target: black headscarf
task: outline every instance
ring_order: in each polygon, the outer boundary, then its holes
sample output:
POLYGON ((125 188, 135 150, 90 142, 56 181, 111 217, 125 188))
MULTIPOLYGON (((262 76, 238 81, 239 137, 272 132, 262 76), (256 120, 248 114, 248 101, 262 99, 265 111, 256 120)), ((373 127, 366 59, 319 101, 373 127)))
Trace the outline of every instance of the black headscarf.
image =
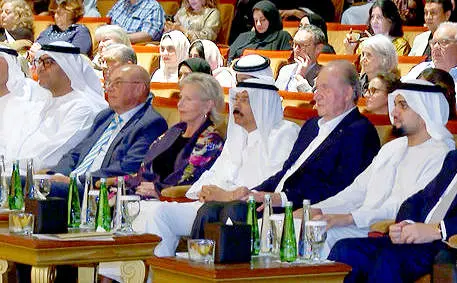
POLYGON ((178 66, 178 70, 180 69, 182 65, 184 65, 188 67, 194 72, 206 73, 207 74, 212 75, 211 68, 209 64, 206 60, 199 58, 190 58, 181 62, 178 66))
POLYGON ((280 16, 279 11, 273 3, 267 0, 263 0, 255 4, 252 11, 254 12, 254 10, 259 10, 263 12, 264 17, 268 20, 269 24, 267 31, 261 34, 256 31, 258 30, 255 30, 256 34, 256 37, 261 38, 265 38, 271 34, 281 30, 283 29, 282 20, 280 16))

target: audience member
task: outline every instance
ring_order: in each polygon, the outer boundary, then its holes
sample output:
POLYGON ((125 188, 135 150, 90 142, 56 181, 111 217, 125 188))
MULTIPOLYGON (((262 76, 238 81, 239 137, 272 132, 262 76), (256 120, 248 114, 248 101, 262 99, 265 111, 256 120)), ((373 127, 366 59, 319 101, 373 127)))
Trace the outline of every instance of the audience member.
POLYGON ((178 65, 184 60, 188 58, 188 52, 190 44, 187 38, 182 32, 176 30, 170 32, 163 35, 160 44, 160 64, 159 68, 154 73, 151 80, 153 82, 178 82, 178 65))
POLYGON ((204 224, 208 222, 220 221, 225 222, 229 216, 233 221, 245 221, 247 207, 245 202, 235 202, 223 204, 217 202, 245 199, 249 193, 253 194, 257 202, 262 202, 266 193, 271 194, 273 206, 283 206, 287 200, 292 201, 295 208, 301 207, 303 199, 310 199, 311 203, 315 203, 334 195, 353 182, 354 178, 367 167, 379 150, 380 144, 376 130, 366 117, 362 116, 356 106, 356 102, 361 93, 357 72, 352 64, 347 61, 333 61, 323 67, 316 80, 315 91, 316 108, 320 117, 316 117, 307 121, 302 128, 291 152, 282 169, 255 187, 250 191, 245 187, 234 188, 231 194, 224 194, 210 187, 203 187, 200 193, 200 198, 209 201, 218 201, 205 204, 198 212, 192 231, 192 238, 202 237, 204 224))
POLYGON ((162 116, 155 111, 151 105, 151 99, 148 99, 149 93, 149 73, 139 65, 129 64, 120 66, 114 69, 106 82, 107 97, 109 108, 102 111, 98 114, 87 136, 77 145, 66 153, 54 167, 46 171, 58 174, 52 176, 52 187, 50 195, 66 198, 68 194, 69 175, 74 172, 80 181, 79 186, 81 195, 87 172, 96 178, 103 177, 124 175, 138 170, 149 145, 158 137, 166 131, 167 125, 162 116))
POLYGON ((333 47, 330 45, 328 43, 327 26, 325 21, 318 15, 314 13, 308 13, 300 20, 299 29, 303 29, 304 28, 308 25, 313 25, 319 28, 324 33, 325 39, 325 43, 321 53, 330 54, 334 54, 336 53, 333 47))
MULTIPOLYGON (((210 168, 221 152, 223 145, 223 139, 217 128, 223 118, 220 113, 224 106, 224 96, 221 88, 215 79, 206 74, 194 73, 180 81, 181 98, 178 104, 178 109, 181 121, 172 127, 160 138, 151 145, 137 174, 127 175, 126 184, 130 193, 136 193, 145 199, 158 198, 162 189, 170 186, 190 184, 197 180, 204 171, 210 168)), ((147 228, 148 219, 154 216, 156 210, 161 202, 141 201, 141 213, 134 223, 135 231, 144 232, 147 228)), ((120 274, 119 263, 101 264, 100 272, 103 276, 119 280, 120 274)), ((108 182, 116 180, 109 177, 108 182)), ((184 214, 179 218, 187 218, 184 214)))
MULTIPOLYGON (((446 248, 444 241, 448 240, 450 236, 457 234, 456 226, 456 192, 457 150, 448 153, 440 172, 425 188, 417 187, 418 192, 404 201, 396 216, 396 224, 389 226, 389 235, 379 238, 367 238, 345 239, 337 242, 329 255, 329 259, 351 265, 352 270, 343 282, 414 282, 424 275, 431 272, 435 257, 439 251, 446 248)), ((451 277, 446 277, 447 280, 453 281, 451 277)), ((452 265, 455 269, 455 260, 452 265)))
POLYGON ((50 98, 50 93, 46 90, 38 85, 35 81, 25 77, 18 60, 18 55, 16 51, 5 46, 0 46, 0 154, 6 155, 7 159, 13 159, 13 156, 9 158, 6 154, 7 141, 18 134, 29 122, 39 118, 39 114, 50 98), (18 119, 18 117, 28 117, 25 119, 18 119))
POLYGON ((0 41, 14 42, 12 41, 23 39, 29 40, 30 42, 34 42, 33 27, 33 16, 32 11, 29 5, 23 0, 5 0, 1 2, 1 18, 0 41))
POLYGON ((203 73, 207 74, 212 75, 210 66, 206 60, 199 58, 190 58, 181 62, 178 67, 178 76, 179 82, 190 74, 194 72, 203 73))
POLYGON ((431 55, 432 61, 423 62, 412 68, 410 72, 401 79, 404 80, 416 79, 424 69, 431 68, 435 68, 443 70, 450 73, 453 78, 455 83, 457 79, 457 23, 442 22, 433 34, 433 39, 429 42, 431 49, 431 55))
POLYGON ((433 38, 433 34, 441 23, 448 21, 451 14, 452 6, 451 0, 426 0, 424 11, 425 26, 430 30, 417 35, 414 39, 413 45, 409 54, 409 56, 421 56, 425 55, 429 61, 431 58, 431 47, 429 41, 433 38))
POLYGON ((105 81, 109 80, 109 72, 119 66, 125 64, 137 64, 137 56, 132 48, 122 44, 115 43, 110 45, 105 48, 101 60, 102 70, 105 81))
POLYGON ((274 4, 267 0, 263 0, 254 5, 253 10, 253 14, 255 31, 250 31, 240 34, 234 42, 230 46, 228 58, 228 65, 235 59, 241 56, 245 48, 246 49, 279 50, 290 50, 291 48, 290 43, 292 39, 289 33, 282 30, 283 28, 281 18, 277 9, 274 4))
POLYGON ((455 84, 453 79, 451 75, 447 72, 440 69, 432 68, 427 68, 419 74, 419 79, 423 79, 429 81, 437 86, 442 88, 442 91, 445 96, 447 101, 449 105, 449 120, 457 120, 456 105, 456 97, 455 84))
POLYGON ((124 29, 117 25, 102 25, 95 30, 95 40, 98 44, 97 50, 92 61, 97 69, 101 69, 101 65, 102 55, 104 49, 111 44, 116 43, 122 44, 128 47, 131 47, 131 44, 128 35, 124 29))
MULTIPOLYGON (((399 56, 407 55, 411 48, 407 40, 403 37, 402 22, 396 5, 390 0, 377 0, 370 9, 369 13, 368 28, 365 35, 374 35, 381 34, 391 39, 396 51, 399 56)), ((343 41, 347 54, 353 54, 358 44, 360 39, 353 40, 352 30, 343 41)))
POLYGON ((110 10, 107 16, 111 18, 111 23, 120 26, 126 30, 129 35, 129 38, 132 44, 143 42, 158 41, 161 37, 165 19, 164 18, 164 11, 160 4, 155 0, 118 0, 110 10))
POLYGON ((293 39, 293 54, 295 63, 284 66, 280 69, 278 77, 275 84, 280 90, 307 92, 311 92, 314 85, 314 81, 318 74, 322 66, 317 63, 317 59, 325 43, 325 36, 320 29, 312 25, 308 25, 303 28, 298 30, 293 39))
POLYGON ((51 45, 44 45, 36 54, 36 64, 39 84, 51 92, 52 98, 42 111, 38 119, 27 121, 28 127, 26 134, 20 133, 16 136, 9 139, 10 150, 7 152, 8 160, 34 158, 35 169, 49 168, 55 166, 62 156, 80 142, 87 134, 97 113, 106 107, 106 102, 102 96, 102 88, 99 80, 95 73, 88 63, 79 53, 79 49, 66 42, 56 42, 51 45))
POLYGON ((388 101, 390 118, 393 125, 404 133, 404 137, 398 138, 384 145, 368 168, 359 175, 352 184, 336 195, 316 204, 312 205, 312 218, 327 220, 327 237, 323 253, 326 257, 334 244, 342 238, 367 237, 370 225, 377 221, 394 218, 402 202, 428 184, 439 172, 446 154, 456 146, 452 134, 445 128, 448 120, 448 105, 445 98, 440 89, 428 82, 421 80, 414 80, 403 84, 389 95, 388 101))
POLYGON ((221 25, 220 13, 216 5, 216 0, 183 0, 181 8, 179 9, 174 17, 174 22, 167 21, 163 30, 166 32, 174 30, 178 30, 184 33, 191 42, 192 42, 198 39, 207 39, 213 41, 215 41, 218 35, 221 25))
POLYGON ((84 15, 84 8, 81 1, 67 0, 59 1, 56 7, 52 11, 54 14, 54 18, 55 24, 50 26, 46 29, 37 37, 36 42, 32 47, 32 50, 36 52, 44 44, 49 44, 58 41, 64 41, 70 43, 74 46, 80 48, 80 52, 87 55, 90 55, 92 50, 92 42, 90 33, 87 27, 76 22, 84 15))
POLYGON ((97 0, 83 0, 84 10, 84 16, 87 17, 101 17, 100 13, 98 10, 97 4, 97 0))
POLYGON ((382 73, 378 73, 375 77, 370 80, 367 90, 365 94, 366 100, 366 112, 373 114, 386 115, 388 114, 388 94, 392 92, 399 86, 400 82, 400 78, 397 74, 386 72, 382 73))
POLYGON ((360 63, 362 68, 360 80, 361 80, 362 91, 365 92, 368 87, 368 83, 379 73, 388 72, 399 75, 398 67, 398 57, 393 44, 386 36, 380 34, 367 38, 360 45, 361 55, 360 63))
MULTIPOLYGON (((215 188, 229 191, 242 185, 253 187, 257 185, 280 169, 289 154, 298 132, 298 125, 284 120, 280 98, 276 90, 269 65, 269 60, 258 55, 243 56, 235 65, 234 70, 239 74, 244 74, 238 77, 238 86, 230 90, 229 99, 229 117, 226 143, 220 157, 209 170, 203 173, 186 194, 188 198, 198 200, 198 192, 203 188, 215 188)), ((146 224, 146 232, 156 234, 162 237, 162 241, 155 250, 156 256, 173 256, 180 235, 189 235, 198 209, 203 203, 198 201, 187 203, 176 203, 162 202, 155 211, 154 216, 149 218, 146 224)))
POLYGON ((328 0, 322 1, 315 1, 297 0, 289 1, 271 0, 276 6, 279 9, 282 19, 287 20, 299 20, 306 16, 306 15, 313 14, 322 18, 329 22, 334 22, 335 18, 335 8, 333 2, 328 0))

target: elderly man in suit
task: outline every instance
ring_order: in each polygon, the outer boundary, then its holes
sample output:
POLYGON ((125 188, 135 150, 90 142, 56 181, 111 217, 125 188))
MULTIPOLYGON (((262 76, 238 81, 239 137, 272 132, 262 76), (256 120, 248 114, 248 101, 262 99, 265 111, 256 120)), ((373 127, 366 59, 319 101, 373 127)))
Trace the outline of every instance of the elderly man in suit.
POLYGON ((389 227, 389 236, 378 238, 363 238, 345 239, 337 242, 329 255, 329 259, 346 263, 352 266, 352 272, 346 277, 345 282, 412 282, 431 271, 435 255, 446 246, 442 241, 447 241, 450 236, 457 234, 457 201, 455 197, 457 192, 457 150, 449 152, 438 175, 424 188, 404 201, 400 208, 396 218, 396 223, 389 227))
POLYGON ((137 171, 150 144, 167 129, 166 121, 152 107, 149 97, 149 74, 139 65, 127 64, 114 69, 110 76, 110 80, 106 83, 108 95, 108 101, 110 108, 103 111, 97 116, 89 133, 84 140, 62 157, 56 166, 50 170, 55 173, 52 178, 53 184, 50 196, 66 197, 69 180, 68 175, 73 172, 78 176, 78 180, 83 184, 87 172, 96 177, 123 175, 137 171))
POLYGON ((287 65, 281 68, 277 79, 275 83, 276 87, 281 90, 307 92, 311 92, 314 85, 314 81, 318 74, 322 66, 317 63, 317 59, 326 43, 326 38, 323 32, 317 27, 312 25, 308 25, 298 30, 294 37, 293 44, 293 52, 295 63, 287 65))
POLYGON ((353 65, 347 61, 334 61, 323 67, 316 80, 316 89, 314 97, 319 116, 308 120, 303 126, 288 158, 285 162, 283 168, 250 191, 245 187, 238 188, 229 193, 203 188, 199 198, 208 201, 217 201, 205 204, 198 213, 192 232, 193 237, 203 236, 203 228, 205 222, 225 221, 228 216, 233 220, 243 221, 246 216, 246 203, 240 202, 220 203, 246 198, 248 194, 253 193, 258 203, 262 202, 266 193, 272 194, 272 201, 274 206, 282 206, 288 200, 292 201, 295 208, 302 207, 302 199, 310 199, 313 204, 336 194, 350 184, 358 174, 368 166, 378 151, 380 146, 378 135, 374 127, 367 118, 361 115, 355 104, 361 92, 357 73, 353 65))

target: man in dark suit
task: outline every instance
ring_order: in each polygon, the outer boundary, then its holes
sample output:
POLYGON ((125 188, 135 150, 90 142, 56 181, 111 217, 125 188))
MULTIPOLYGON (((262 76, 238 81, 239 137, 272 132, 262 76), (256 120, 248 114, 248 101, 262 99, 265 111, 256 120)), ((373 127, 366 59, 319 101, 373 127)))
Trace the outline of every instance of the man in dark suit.
POLYGON ((98 114, 89 133, 83 141, 63 156, 56 166, 49 171, 55 173, 52 178, 53 182, 50 196, 66 197, 70 173, 74 172, 77 176, 82 185, 85 179, 85 173, 90 172, 93 177, 102 177, 123 175, 137 171, 150 144, 167 129, 167 124, 163 117, 154 110, 151 105, 151 99, 148 99, 149 93, 149 75, 145 69, 137 65, 129 64, 115 68, 110 76, 110 80, 106 83, 108 96, 109 108, 98 114))
POLYGON ((220 203, 220 201, 229 201, 243 199, 253 191, 257 202, 262 202, 266 193, 277 192, 272 195, 272 202, 274 206, 281 206, 285 199, 293 202, 294 208, 301 208, 303 199, 310 199, 313 204, 334 195, 353 182, 351 181, 369 165, 380 148, 379 138, 373 125, 363 116, 359 112, 355 105, 360 94, 360 87, 357 73, 353 65, 347 61, 334 61, 323 67, 316 80, 316 91, 314 97, 319 116, 308 121, 304 124, 289 156, 281 170, 251 191, 244 187, 239 188, 224 195, 220 192, 209 191, 202 189, 200 199, 207 201, 218 201, 205 204, 199 211, 192 232, 192 237, 203 236, 203 227, 205 222, 225 221, 227 217, 237 221, 243 221, 246 216, 246 204, 242 202, 220 203))
POLYGON ((378 238, 356 238, 340 240, 332 249, 328 259, 346 263, 352 266, 352 272, 346 277, 345 282, 412 282, 431 271, 434 259, 440 250, 447 246, 441 241, 446 241, 451 236, 457 234, 457 202, 456 195, 457 149, 448 153, 440 172, 425 188, 408 198, 401 206, 396 218, 396 224, 389 226, 389 236, 378 238))

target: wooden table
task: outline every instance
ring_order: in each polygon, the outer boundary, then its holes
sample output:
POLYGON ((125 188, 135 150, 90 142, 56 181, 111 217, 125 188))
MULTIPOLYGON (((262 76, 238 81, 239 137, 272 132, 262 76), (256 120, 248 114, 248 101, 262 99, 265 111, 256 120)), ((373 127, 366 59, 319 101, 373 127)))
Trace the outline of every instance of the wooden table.
MULTIPOLYGON (((4 233, 0 233, 0 276, 6 272, 8 265, 8 261, 30 265, 32 266, 31 282, 52 282, 55 276, 55 265, 81 265, 92 266, 101 262, 118 261, 124 262, 121 268, 121 273, 126 282, 143 282, 145 274, 145 267, 143 260, 151 257, 155 247, 160 241, 160 237, 148 234, 123 236, 115 236, 113 241, 88 241, 74 240, 70 241, 40 240, 35 238, 4 233)), ((90 271, 94 267, 89 267, 89 272, 82 272, 80 269, 78 276, 80 282, 89 282, 94 279, 90 271)))
POLYGON ((153 257, 145 261, 153 271, 153 283, 174 282, 184 282, 188 283, 207 282, 273 282, 277 283, 290 282, 342 282, 346 274, 351 270, 350 266, 340 263, 332 263, 317 265, 291 264, 276 262, 264 257, 253 258, 252 263, 230 264, 206 264, 194 263, 186 259, 172 257, 164 258, 153 257))

